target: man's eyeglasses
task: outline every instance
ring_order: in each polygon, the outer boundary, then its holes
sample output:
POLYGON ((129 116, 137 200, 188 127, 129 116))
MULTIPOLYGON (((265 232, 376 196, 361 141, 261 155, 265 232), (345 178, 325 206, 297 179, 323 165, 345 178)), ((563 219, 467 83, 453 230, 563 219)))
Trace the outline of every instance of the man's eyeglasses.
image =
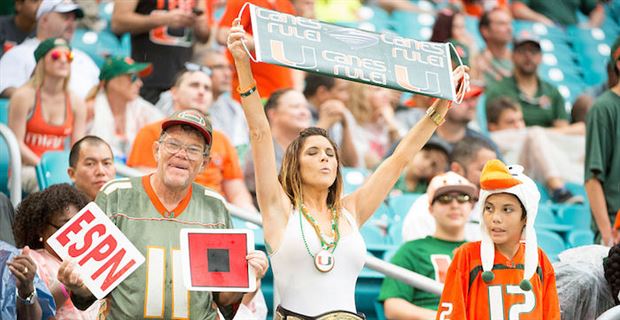
POLYGON ((133 83, 137 81, 139 78, 139 76, 137 74, 133 73, 131 74, 129 74, 131 82, 133 83))
POLYGON ((68 51, 60 50, 56 49, 58 50, 54 50, 51 52, 51 56, 52 60, 56 61, 60 59, 63 56, 61 55, 65 55, 67 61, 70 63, 73 61, 74 56, 72 51, 68 51))
POLYGON ((192 145, 186 145, 173 141, 166 141, 160 140, 159 143, 163 145, 165 151, 171 154, 176 154, 183 149, 186 153, 189 160, 193 161, 198 160, 202 157, 208 156, 208 153, 204 151, 204 148, 192 145))
POLYGON ((184 65, 185 69, 193 72, 200 71, 204 73, 209 76, 211 76, 212 72, 211 69, 205 66, 199 64, 188 62, 187 61, 184 65))
POLYGON ((448 204, 452 202, 453 200, 457 200, 457 202, 461 204, 472 201, 472 197, 466 194, 445 194, 435 198, 433 202, 437 201, 442 204, 448 204))

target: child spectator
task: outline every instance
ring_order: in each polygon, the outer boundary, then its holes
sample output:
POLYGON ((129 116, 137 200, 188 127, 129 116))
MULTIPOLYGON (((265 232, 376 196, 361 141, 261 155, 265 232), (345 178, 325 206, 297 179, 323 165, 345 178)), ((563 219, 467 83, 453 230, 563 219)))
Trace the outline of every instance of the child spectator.
POLYGON ((484 204, 481 223, 482 241, 465 244, 457 250, 449 269, 436 319, 488 319, 503 318, 509 311, 511 319, 559 319, 560 312, 553 267, 543 251, 538 248, 534 226, 540 195, 535 183, 523 173, 522 166, 512 166, 508 167, 498 160, 492 160, 485 165, 480 180, 481 189, 479 201, 484 204), (520 242, 523 236, 525 243, 520 242))

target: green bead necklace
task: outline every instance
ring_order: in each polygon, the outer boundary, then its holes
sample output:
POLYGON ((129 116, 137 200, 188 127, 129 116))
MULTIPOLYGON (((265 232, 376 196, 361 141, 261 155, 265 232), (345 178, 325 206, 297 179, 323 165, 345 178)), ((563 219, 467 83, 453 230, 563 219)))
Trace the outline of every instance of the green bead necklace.
POLYGON ((332 216, 332 221, 331 228, 334 235, 334 240, 329 242, 325 240, 318 224, 314 218, 308 213, 303 203, 300 206, 300 210, 301 214, 299 215, 300 227, 304 244, 309 255, 314 259, 315 267, 322 272, 328 272, 334 267, 335 261, 333 254, 337 246, 340 236, 338 224, 339 216, 334 207, 331 208, 332 216), (310 250, 305 235, 301 218, 302 214, 313 227, 321 243, 321 250, 314 255, 310 250))

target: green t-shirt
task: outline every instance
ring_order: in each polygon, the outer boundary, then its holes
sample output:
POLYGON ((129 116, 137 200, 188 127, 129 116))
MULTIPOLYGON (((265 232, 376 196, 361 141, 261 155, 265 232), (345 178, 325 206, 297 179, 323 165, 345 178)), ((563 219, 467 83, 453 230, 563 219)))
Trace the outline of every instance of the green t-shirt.
POLYGON ((403 173, 399 178, 397 182, 395 184, 393 189, 401 191, 403 193, 426 193, 427 188, 429 183, 425 180, 420 180, 416 185, 414 189, 412 190, 409 189, 406 183, 405 175, 403 173))
POLYGON ((539 78, 538 79, 539 86, 534 98, 530 98, 524 95, 517 86, 514 75, 490 85, 486 94, 486 103, 487 105, 496 99, 502 97, 507 97, 519 103, 522 109, 524 119, 526 126, 531 126, 552 127, 555 120, 568 120, 569 116, 565 109, 565 101, 557 89, 552 85, 539 78))
POLYGON ((517 0, 527 5, 530 9, 544 15, 555 22, 565 26, 568 25, 573 25, 577 24, 577 11, 581 11, 584 15, 589 15, 591 11, 595 8, 598 0, 561 0, 557 1, 541 0, 517 0))
POLYGON ((584 180, 587 180, 595 176, 601 181, 612 225, 614 224, 616 212, 620 209, 620 97, 611 90, 607 90, 596 101, 587 114, 586 119, 586 147, 585 172, 584 180))
MULTIPOLYGON (((401 246, 394 256, 391 261, 394 264, 402 267, 443 283, 455 249, 465 243, 465 241, 459 242, 446 241, 435 238, 430 235, 425 238, 409 241, 401 246)), ((395 279, 386 277, 383 282, 378 300, 382 302, 390 298, 401 298, 423 308, 437 310, 440 299, 437 295, 416 289, 395 279)))
POLYGON ((104 186, 95 201, 138 250, 144 255, 147 260, 107 296, 100 310, 100 315, 107 319, 141 319, 149 317, 172 319, 170 318, 215 319, 217 315, 214 305, 211 292, 203 291, 187 291, 184 285, 181 265, 180 242, 179 231, 184 228, 232 228, 231 218, 219 194, 194 183, 190 193, 179 205, 178 212, 167 212, 153 193, 147 176, 113 180, 104 186))

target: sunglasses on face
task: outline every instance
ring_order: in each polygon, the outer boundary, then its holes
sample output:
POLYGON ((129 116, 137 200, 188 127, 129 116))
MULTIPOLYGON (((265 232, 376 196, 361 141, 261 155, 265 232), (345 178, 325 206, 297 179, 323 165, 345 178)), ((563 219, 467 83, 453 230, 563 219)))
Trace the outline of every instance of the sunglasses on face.
POLYGON ((74 56, 72 51, 58 50, 53 50, 51 53, 51 57, 53 61, 57 61, 58 60, 64 55, 67 61, 70 63, 73 61, 74 56))
POLYGON ((211 69, 205 66, 199 64, 188 62, 187 61, 184 65, 185 69, 192 72, 200 71, 204 73, 209 76, 211 76, 212 72, 211 69))
POLYGON ((471 196, 470 196, 466 194, 445 194, 435 198, 433 202, 437 201, 442 204, 448 204, 452 202, 453 200, 457 200, 458 203, 461 204, 469 202, 472 200, 471 196))
POLYGON ((139 78, 139 76, 137 74, 133 73, 132 74, 128 74, 130 77, 131 84, 132 83, 136 82, 139 78))

